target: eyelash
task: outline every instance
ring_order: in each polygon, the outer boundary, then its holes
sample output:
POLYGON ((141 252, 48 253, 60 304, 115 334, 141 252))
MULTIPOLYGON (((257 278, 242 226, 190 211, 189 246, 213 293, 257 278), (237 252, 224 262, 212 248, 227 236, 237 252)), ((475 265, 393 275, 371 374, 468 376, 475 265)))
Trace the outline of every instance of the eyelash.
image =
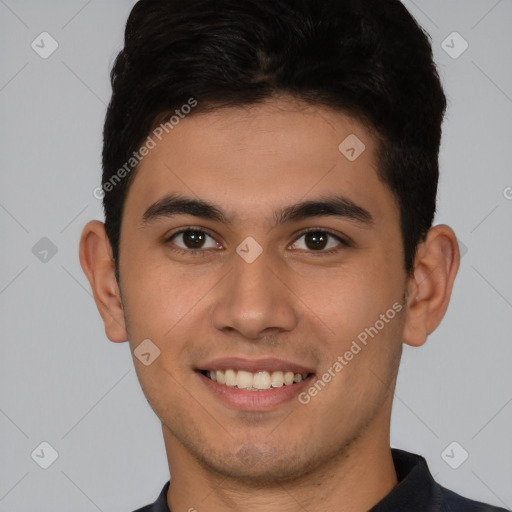
MULTIPOLYGON (((336 239, 340 242, 341 247, 332 249, 315 251, 312 250, 306 251, 315 256, 330 255, 334 254, 340 251, 342 247, 349 247, 350 245, 348 241, 328 230, 324 228, 308 228, 298 234, 293 243, 295 242, 308 233, 312 232, 326 234, 336 239)), ((205 251, 210 250, 218 250, 213 248, 205 249, 184 249, 176 246, 171 248, 172 251, 178 254, 185 255, 199 256, 204 256, 205 251)), ((205 234, 214 239, 215 237, 203 229, 192 226, 188 226, 172 234, 165 239, 165 243, 171 242, 173 238, 188 231, 196 231, 205 234)))

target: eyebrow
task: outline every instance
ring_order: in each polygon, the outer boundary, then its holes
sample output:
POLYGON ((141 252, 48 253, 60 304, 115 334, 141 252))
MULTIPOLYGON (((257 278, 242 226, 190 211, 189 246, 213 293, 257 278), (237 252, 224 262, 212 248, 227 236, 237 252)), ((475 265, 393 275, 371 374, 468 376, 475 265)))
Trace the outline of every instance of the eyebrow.
MULTIPOLYGON (((309 218, 324 216, 342 217, 367 227, 373 224, 374 220, 369 211, 343 196, 335 195, 329 195, 313 200, 304 201, 285 207, 278 211, 274 212, 274 219, 275 225, 279 225, 309 218)), ((189 215, 208 220, 220 222, 227 225, 232 225, 232 221, 229 217, 219 206, 204 200, 191 198, 176 194, 171 194, 164 197, 153 204, 144 212, 141 223, 143 227, 152 222, 164 218, 168 218, 180 215, 189 215)))

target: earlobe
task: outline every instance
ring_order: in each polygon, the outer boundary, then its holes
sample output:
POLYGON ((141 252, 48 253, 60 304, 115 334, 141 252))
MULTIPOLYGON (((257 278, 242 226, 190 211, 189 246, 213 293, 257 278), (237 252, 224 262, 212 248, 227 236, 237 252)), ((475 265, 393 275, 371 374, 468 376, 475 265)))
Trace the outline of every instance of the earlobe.
POLYGON ((414 271, 409 281, 408 290, 407 315, 403 341, 408 345, 417 346, 424 344, 427 338, 438 326, 447 310, 454 282, 459 266, 460 256, 456 237, 452 229, 445 225, 439 225, 430 229, 424 242, 419 245, 415 260, 414 271))
POLYGON ((115 266, 109 241, 103 223, 96 221, 90 221, 83 229, 80 242, 79 255, 81 266, 89 281, 97 307, 104 323, 107 337, 114 342, 123 342, 127 340, 127 335, 121 298, 118 284, 115 278, 115 266))

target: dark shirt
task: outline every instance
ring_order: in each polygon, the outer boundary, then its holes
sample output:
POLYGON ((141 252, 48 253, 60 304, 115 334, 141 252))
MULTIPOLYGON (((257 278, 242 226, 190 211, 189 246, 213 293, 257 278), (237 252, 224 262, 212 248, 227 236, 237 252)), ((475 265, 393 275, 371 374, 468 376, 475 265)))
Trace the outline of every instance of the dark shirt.
MULTIPOLYGON (((368 512, 508 512, 504 509, 465 498, 447 489, 436 483, 430 473, 425 459, 421 456, 397 449, 392 449, 392 456, 399 484, 384 498, 368 512)), ((167 482, 155 503, 139 509, 134 512, 170 512, 167 503, 167 493, 170 482, 167 482)))

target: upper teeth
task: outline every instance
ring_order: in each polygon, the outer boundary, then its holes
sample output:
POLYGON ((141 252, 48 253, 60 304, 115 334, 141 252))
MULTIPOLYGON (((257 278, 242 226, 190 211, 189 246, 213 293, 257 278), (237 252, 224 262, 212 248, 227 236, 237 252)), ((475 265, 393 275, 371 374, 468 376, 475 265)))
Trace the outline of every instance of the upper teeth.
POLYGON ((215 370, 206 372, 210 379, 224 385, 241 389, 258 390, 266 390, 272 388, 281 387, 284 385, 291 385, 300 382, 306 378, 308 374, 294 373, 290 371, 286 372, 280 371, 275 371, 271 373, 265 371, 261 371, 254 373, 242 370, 237 371, 229 369, 225 371, 221 370, 215 370))

